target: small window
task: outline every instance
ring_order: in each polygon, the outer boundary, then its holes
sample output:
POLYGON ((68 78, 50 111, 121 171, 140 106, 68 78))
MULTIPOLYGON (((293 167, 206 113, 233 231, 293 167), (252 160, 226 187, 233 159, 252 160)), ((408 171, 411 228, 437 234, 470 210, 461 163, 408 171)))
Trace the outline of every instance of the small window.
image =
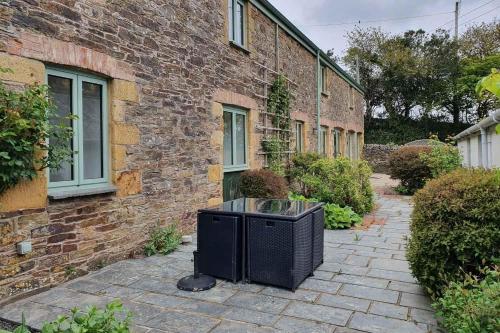
POLYGON ((229 40, 240 46, 246 46, 246 20, 245 16, 246 10, 245 0, 228 0, 228 16, 229 36, 229 40))
POLYGON ((333 150, 333 155, 334 157, 338 157, 341 155, 340 148, 340 129, 334 129, 332 132, 332 136, 333 140, 332 144, 333 150))
POLYGON ((224 171, 233 171, 247 169, 247 115, 246 111, 230 107, 225 107, 223 116, 224 120, 224 137, 223 139, 224 171))
POLYGON ((326 156, 327 150, 326 143, 327 145, 327 134, 328 130, 327 127, 321 126, 320 129, 319 143, 319 147, 320 151, 319 152, 321 155, 326 156))
POLYGON ((296 147, 296 152, 299 153, 303 152, 303 144, 304 140, 303 139, 304 123, 297 120, 295 129, 296 147))
POLYGON ((346 149, 347 157, 352 159, 352 143, 353 145, 352 138, 352 132, 348 132, 346 136, 346 149))
POLYGON ((322 93, 327 93, 327 68, 324 66, 322 66, 321 69, 321 85, 322 93))
POLYGON ((350 109, 354 109, 354 90, 352 86, 349 86, 349 91, 348 104, 350 105, 348 105, 350 109))
MULTIPOLYGON (((59 169, 49 170, 49 188, 59 188, 72 189, 87 187, 93 187, 99 184, 108 184, 108 166, 107 131, 108 127, 107 114, 107 86, 106 81, 98 78, 73 72, 49 69, 47 73, 47 83, 49 87, 50 97, 57 108, 61 116, 77 115, 76 119, 68 121, 68 125, 72 127, 75 134, 72 140, 67 145, 74 153, 72 161, 64 163, 59 169)), ((58 138, 51 138, 48 142, 56 140, 58 138)))

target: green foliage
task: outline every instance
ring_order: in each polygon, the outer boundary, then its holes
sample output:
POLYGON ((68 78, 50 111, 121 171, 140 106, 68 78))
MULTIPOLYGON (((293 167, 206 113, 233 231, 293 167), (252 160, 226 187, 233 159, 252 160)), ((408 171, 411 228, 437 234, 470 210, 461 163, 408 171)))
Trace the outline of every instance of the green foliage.
POLYGON ((500 98, 500 72, 495 68, 491 69, 491 74, 483 78, 478 82, 476 87, 476 91, 478 95, 483 96, 486 92, 487 91, 491 93, 497 97, 498 98, 500 98))
POLYGON ((420 158, 429 168, 431 172, 432 178, 436 178, 443 174, 448 173, 460 167, 462 162, 462 158, 459 151, 457 147, 447 144, 436 141, 431 143, 431 152, 423 152, 420 154, 420 158))
POLYGON ((38 170, 49 168, 57 169, 64 162, 69 160, 73 152, 67 146, 67 142, 73 137, 72 127, 66 125, 73 119, 58 116, 57 111, 48 95, 48 88, 44 85, 33 85, 20 92, 8 90, 0 81, 0 194, 23 180, 31 180, 35 178, 38 170), (52 140, 51 144, 47 145, 50 138, 52 140))
POLYGON ((262 142, 262 147, 264 152, 266 152, 268 167, 270 170, 281 176, 285 176, 285 167, 283 159, 284 155, 283 152, 287 150, 286 143, 282 140, 276 137, 272 138, 262 142))
POLYGON ((447 137, 453 136, 461 132, 471 125, 461 123, 455 124, 443 121, 437 118, 423 117, 417 120, 409 119, 405 119, 401 117, 394 117, 386 119, 365 119, 365 143, 370 144, 392 144, 403 145, 411 141, 429 138, 431 134, 437 135, 440 141, 445 141, 447 137))
POLYGON ((442 297, 433 304, 437 311, 437 315, 442 319, 441 324, 448 333, 493 333, 500 332, 500 274, 498 269, 485 272, 485 278, 482 280, 468 274, 463 282, 452 282, 442 297))
POLYGON ((30 333, 30 332, 26 325, 26 322, 25 317, 23 312, 22 314, 22 318, 21 325, 16 328, 12 333, 30 333))
POLYGON ((307 193, 307 189, 302 181, 303 177, 308 174, 310 166, 315 162, 322 158, 321 155, 316 152, 309 152, 305 153, 296 154, 292 157, 291 166, 288 171, 288 175, 291 181, 291 185, 292 189, 299 193, 301 193, 308 197, 310 196, 310 193, 307 193))
POLYGON ((286 198, 288 194, 288 186, 285 178, 271 171, 271 170, 262 169, 260 170, 249 170, 242 173, 240 177, 240 191, 245 197, 262 198, 286 198))
POLYGON ((144 249, 146 256, 151 256, 157 254, 161 254, 166 255, 172 252, 180 245, 182 236, 177 229, 177 224, 172 224, 168 226, 163 228, 159 227, 159 226, 152 231, 150 235, 150 239, 145 245, 144 249))
POLYGON ((498 263, 500 256, 500 199, 500 172, 477 169, 459 169, 428 182, 422 190, 418 191, 414 198, 415 205, 411 223, 411 236, 407 250, 407 255, 413 274, 432 296, 440 296, 449 282, 464 280, 465 274, 481 275, 481 267, 490 266, 498 263))
POLYGON ((341 207, 336 204, 324 204, 325 216, 325 228, 330 230, 335 229, 342 229, 349 228, 353 226, 361 224, 362 218, 358 214, 353 211, 351 207, 341 207))
POLYGON ((369 179, 371 175, 371 169, 365 161, 355 161, 344 158, 338 158, 334 159, 326 158, 322 158, 316 159, 316 155, 304 155, 293 161, 293 165, 290 171, 290 177, 297 186, 301 194, 307 197, 313 197, 325 203, 333 203, 342 206, 350 206, 357 214, 363 214, 370 211, 373 207, 373 193, 369 179), (302 162, 316 160, 308 165, 302 162))
POLYGON ((290 126, 291 122, 290 115, 290 111, 291 95, 288 86, 288 82, 285 76, 281 75, 278 75, 269 90, 269 94, 267 102, 267 112, 273 115, 272 119, 272 123, 274 127, 281 130, 276 132, 274 135, 262 141, 262 146, 263 150, 266 154, 269 169, 280 175, 284 176, 285 172, 284 159, 287 156, 289 148, 288 143, 290 135, 290 126))
POLYGON ((292 193, 293 192, 289 193, 288 198, 289 200, 296 201, 314 202, 318 202, 320 201, 314 198, 307 198, 304 196, 300 194, 292 193))
POLYGON ((77 309, 73 308, 71 317, 65 316, 60 316, 53 322, 44 324, 41 333, 126 333, 130 332, 129 327, 131 318, 131 314, 123 309, 121 302, 118 299, 106 305, 106 309, 99 309, 94 306, 89 307, 84 314, 77 309), (125 314, 125 319, 119 319, 115 316, 121 315, 125 314))
POLYGON ((412 194, 417 190, 423 187, 427 180, 431 178, 432 174, 431 170, 427 164, 420 158, 421 154, 430 153, 431 149, 430 147, 416 146, 404 146, 390 154, 389 162, 390 174, 392 178, 401 180, 401 184, 408 192, 408 194, 412 194))

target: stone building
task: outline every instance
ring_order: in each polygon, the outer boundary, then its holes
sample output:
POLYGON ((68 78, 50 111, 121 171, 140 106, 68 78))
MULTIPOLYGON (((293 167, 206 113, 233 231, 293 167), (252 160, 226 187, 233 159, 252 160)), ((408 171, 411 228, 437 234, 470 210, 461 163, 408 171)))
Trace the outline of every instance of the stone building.
POLYGON ((341 69, 266 0, 90 0, 28 1, 8 0, 0 4, 0 66, 12 69, 13 73, 1 73, 0 77, 5 84, 15 88, 34 83, 48 83, 60 112, 80 115, 73 123, 76 132, 72 147, 76 152, 73 163, 40 175, 34 181, 22 183, 0 195, 0 296, 3 300, 61 282, 71 276, 130 256, 141 247, 153 226, 178 221, 185 232, 192 231, 197 209, 223 201, 223 182, 244 169, 264 167, 266 162, 260 142, 273 131, 265 122, 268 87, 280 73, 286 77, 293 99, 291 107, 292 129, 291 150, 320 151, 330 156, 343 154, 357 159, 363 140, 363 91, 359 84, 341 69), (31 241, 33 251, 24 255, 16 254, 16 244, 21 241, 31 241))

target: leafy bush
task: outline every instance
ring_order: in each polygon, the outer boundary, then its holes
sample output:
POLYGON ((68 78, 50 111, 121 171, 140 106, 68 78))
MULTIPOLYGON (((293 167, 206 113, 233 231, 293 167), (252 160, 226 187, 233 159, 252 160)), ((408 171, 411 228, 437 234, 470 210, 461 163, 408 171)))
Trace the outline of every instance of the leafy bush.
POLYGON ((321 155, 315 152, 308 152, 294 155, 291 160, 292 163, 288 173, 291 183, 291 187, 296 191, 303 194, 307 197, 309 194, 305 191, 307 190, 302 180, 305 175, 309 173, 310 167, 313 163, 321 159, 321 155))
POLYGON ((151 232, 150 239, 147 243, 144 248, 145 253, 148 257, 159 253, 160 254, 166 255, 174 251, 181 243, 182 235, 178 232, 176 224, 172 224, 164 228, 158 227, 151 232))
POLYGON ((500 332, 500 274, 498 270, 492 270, 487 272, 485 278, 481 281, 477 277, 467 276, 464 282, 452 282, 449 287, 445 292, 442 298, 433 304, 437 311, 437 315, 442 318, 441 325, 446 329, 448 333, 493 333, 500 332))
MULTIPOLYGON (((45 323, 42 328, 41 333, 130 333, 129 327, 131 319, 131 313, 123 309, 123 305, 118 299, 106 305, 105 309, 99 309, 95 306, 91 306, 86 309, 84 313, 76 308, 71 310, 71 316, 61 315, 54 321, 49 323, 45 323), (124 319, 118 319, 116 316, 124 317, 124 319)), ((24 314, 22 317, 22 324, 15 329, 12 333, 30 333, 25 323, 24 314)))
POLYGON ((260 170, 249 170, 242 173, 240 177, 240 190, 245 197, 264 198, 286 198, 288 194, 288 186, 284 177, 278 175, 270 170, 262 169, 260 170))
POLYGON ((391 178, 400 180, 402 186, 404 186, 410 194, 423 187, 428 179, 432 178, 432 173, 430 167, 419 157, 423 154, 431 152, 431 148, 422 146, 405 146, 393 152, 390 156, 389 161, 390 174, 391 178))
POLYGON ((333 229, 342 229, 349 228, 353 226, 358 225, 362 222, 362 218, 357 214, 353 211, 351 207, 341 207, 335 204, 324 204, 325 216, 325 228, 330 230, 333 229))
POLYGON ((370 211, 373 207, 373 193, 369 179, 371 175, 371 169, 365 161, 354 161, 344 158, 328 159, 330 158, 320 158, 313 162, 308 166, 298 164, 298 170, 294 170, 296 163, 289 174, 295 175, 295 182, 301 184, 302 191, 299 193, 307 197, 313 197, 325 203, 333 203, 342 207, 349 206, 358 214, 363 214, 370 211))
POLYGON ((448 173, 460 167, 462 162, 462 158, 458 149, 458 148, 451 145, 436 141, 431 144, 431 150, 428 152, 423 152, 420 154, 420 158, 429 168, 431 172, 432 178, 436 178, 443 174, 448 173))
MULTIPOLYGON (((47 85, 32 85, 22 92, 10 91, 0 81, 0 194, 23 180, 33 180, 37 175, 37 171, 48 167, 56 169, 64 162, 70 160, 72 153, 71 149, 67 147, 67 143, 73 136, 72 128, 66 125, 73 117, 59 117, 56 109, 49 97, 47 85), (51 144, 47 145, 50 138, 51 144)), ((0 68, 0 71, 5 72, 5 69, 0 68)))
POLYGON ((440 296, 444 288, 449 282, 463 281, 465 274, 481 275, 481 267, 497 264, 500 257, 500 172, 495 171, 459 169, 436 179, 429 181, 425 188, 417 192, 414 198, 415 205, 411 223, 411 237, 409 242, 407 255, 413 274, 432 296, 440 296))

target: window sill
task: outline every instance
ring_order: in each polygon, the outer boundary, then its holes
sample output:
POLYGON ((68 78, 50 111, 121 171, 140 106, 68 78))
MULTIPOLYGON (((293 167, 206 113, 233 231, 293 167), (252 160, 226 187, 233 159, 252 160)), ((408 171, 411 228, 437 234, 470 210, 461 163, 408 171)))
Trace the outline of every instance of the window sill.
POLYGON ((321 94, 325 97, 329 97, 330 95, 330 93, 322 91, 321 94))
POLYGON ((113 185, 107 184, 103 184, 102 186, 98 186, 90 188, 63 189, 62 188, 54 189, 50 189, 47 197, 51 200, 61 200, 69 198, 88 196, 103 194, 114 193, 117 191, 117 187, 113 185))
POLYGON ((244 52, 244 53, 249 54, 250 54, 250 49, 249 51, 246 47, 236 43, 233 41, 229 41, 230 46, 232 46, 232 47, 244 52))

